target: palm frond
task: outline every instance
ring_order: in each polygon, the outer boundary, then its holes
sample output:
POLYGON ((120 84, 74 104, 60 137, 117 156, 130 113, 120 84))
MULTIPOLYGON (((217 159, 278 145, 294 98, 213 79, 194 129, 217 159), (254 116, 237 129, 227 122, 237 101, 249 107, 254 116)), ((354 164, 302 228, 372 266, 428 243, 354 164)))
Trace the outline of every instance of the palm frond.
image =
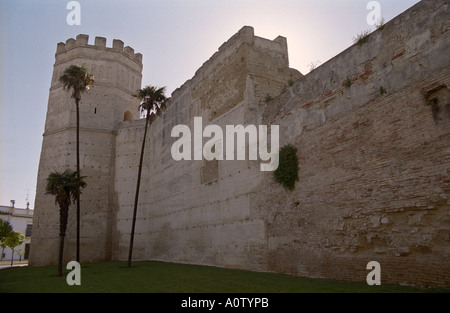
POLYGON ((81 93, 86 92, 94 83, 94 76, 91 75, 85 67, 79 67, 75 65, 72 65, 65 69, 63 73, 58 80, 63 84, 63 90, 73 90, 72 98, 79 98, 81 93))
POLYGON ((152 115, 158 113, 163 105, 167 99, 165 95, 166 87, 159 88, 155 86, 147 86, 137 91, 137 96, 141 101, 140 106, 139 106, 141 113, 146 113, 152 115))
POLYGON ((67 170, 62 173, 56 171, 49 174, 47 178, 46 193, 51 194, 56 196, 55 200, 58 204, 62 201, 72 202, 76 200, 82 189, 86 187, 86 182, 84 181, 84 177, 77 178, 77 171, 73 171, 67 170))

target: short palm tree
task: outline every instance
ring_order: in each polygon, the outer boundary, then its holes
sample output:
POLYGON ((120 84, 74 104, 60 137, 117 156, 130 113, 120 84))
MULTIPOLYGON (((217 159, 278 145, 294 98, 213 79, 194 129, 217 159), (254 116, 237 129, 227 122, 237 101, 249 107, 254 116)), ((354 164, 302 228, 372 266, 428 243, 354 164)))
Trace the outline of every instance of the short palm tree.
POLYGON ((78 173, 67 170, 62 173, 56 172, 50 173, 47 179, 46 193, 55 195, 55 203, 59 204, 60 212, 60 241, 58 263, 58 275, 62 277, 62 268, 64 244, 64 240, 67 227, 68 215, 70 203, 78 199, 82 189, 87 185, 83 180, 84 177, 79 177, 78 173))
POLYGON ((147 86, 142 89, 138 91, 137 97, 141 100, 140 108, 141 112, 146 114, 146 120, 143 139, 142 144, 139 163, 137 183, 134 206, 132 222, 132 227, 131 231, 129 251, 128 262, 128 267, 131 267, 131 263, 133 247, 136 218, 140 186, 142 168, 145 145, 148 126, 153 120, 155 116, 160 114, 165 107, 165 102, 167 99, 165 95, 165 87, 160 88, 152 86, 147 86))
MULTIPOLYGON (((94 81, 94 77, 89 74, 88 70, 84 67, 79 67, 75 65, 72 65, 65 69, 63 73, 59 79, 62 84, 63 82, 63 89, 72 90, 72 96, 75 100, 76 108, 76 160, 78 179, 80 179, 80 163, 79 140, 79 104, 81 100, 81 94, 87 91, 93 85, 94 81)), ((77 202, 77 233, 76 254, 76 258, 79 263, 80 257, 80 200, 78 197, 77 202)))

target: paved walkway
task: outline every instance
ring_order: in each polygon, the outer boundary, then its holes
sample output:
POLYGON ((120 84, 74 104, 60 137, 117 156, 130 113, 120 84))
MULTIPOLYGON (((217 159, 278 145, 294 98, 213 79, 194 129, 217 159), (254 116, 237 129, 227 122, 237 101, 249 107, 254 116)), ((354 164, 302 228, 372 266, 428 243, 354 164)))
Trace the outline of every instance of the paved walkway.
POLYGON ((19 267, 28 266, 28 264, 13 264, 13 266, 9 265, 0 265, 0 270, 6 269, 9 268, 19 267))

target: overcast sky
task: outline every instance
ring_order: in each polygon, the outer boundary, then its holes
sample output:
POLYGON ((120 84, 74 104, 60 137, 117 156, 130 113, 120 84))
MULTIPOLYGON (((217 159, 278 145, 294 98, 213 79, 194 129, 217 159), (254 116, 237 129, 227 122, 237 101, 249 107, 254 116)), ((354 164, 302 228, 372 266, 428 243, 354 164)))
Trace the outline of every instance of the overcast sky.
MULTIPOLYGON (((111 47, 113 39, 121 39, 125 44, 143 54, 143 85, 166 86, 169 94, 194 75, 196 70, 217 51, 220 46, 245 25, 254 27, 256 36, 273 39, 280 35, 287 38, 291 66, 307 75, 311 63, 324 63, 353 44, 352 38, 365 30, 375 30, 374 26, 368 24, 367 17, 376 9, 368 9, 369 0, 173 0, 80 0, 80 25, 69 25, 66 18, 73 10, 67 10, 68 0, 0 0, 0 205, 9 205, 11 199, 16 200, 16 207, 25 207, 27 195, 33 209, 38 167, 56 45, 80 34, 90 35, 89 43, 93 45, 95 36, 107 37, 107 47, 111 47)), ((414 0, 379 0, 381 15, 386 22, 420 1, 414 0)))

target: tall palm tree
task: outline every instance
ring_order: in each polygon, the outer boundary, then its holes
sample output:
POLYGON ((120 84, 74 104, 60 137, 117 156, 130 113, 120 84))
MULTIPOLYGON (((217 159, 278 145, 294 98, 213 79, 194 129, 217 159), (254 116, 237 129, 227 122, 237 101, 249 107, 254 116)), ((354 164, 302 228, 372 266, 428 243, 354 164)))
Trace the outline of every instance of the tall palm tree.
POLYGON ((62 276, 62 267, 64 242, 67 226, 69 207, 71 202, 74 203, 81 193, 81 189, 87 185, 83 180, 84 177, 78 178, 79 176, 77 172, 73 172, 67 169, 65 172, 61 173, 58 172, 50 173, 47 179, 46 193, 55 195, 55 202, 60 206, 60 241, 58 263, 58 276, 62 276))
POLYGON ((141 151, 138 172, 137 185, 136 189, 131 231, 129 251, 128 262, 128 267, 131 267, 131 263, 133 247, 136 218, 140 186, 142 168, 145 145, 148 126, 154 119, 155 116, 160 114, 165 107, 165 102, 167 99, 165 95, 165 87, 160 88, 152 86, 147 86, 142 89, 138 91, 137 97, 141 100, 140 108, 141 112, 146 114, 146 119, 141 151))
MULTIPOLYGON (((79 140, 79 104, 81 100, 81 94, 87 91, 93 85, 94 81, 94 77, 89 74, 88 70, 84 67, 79 67, 75 65, 72 65, 65 69, 59 80, 63 85, 63 89, 72 90, 72 98, 74 98, 76 106, 76 154, 77 177, 80 181, 80 163, 79 140)), ((77 229, 76 252, 76 259, 78 263, 80 260, 80 201, 79 197, 76 199, 77 203, 77 229)))

